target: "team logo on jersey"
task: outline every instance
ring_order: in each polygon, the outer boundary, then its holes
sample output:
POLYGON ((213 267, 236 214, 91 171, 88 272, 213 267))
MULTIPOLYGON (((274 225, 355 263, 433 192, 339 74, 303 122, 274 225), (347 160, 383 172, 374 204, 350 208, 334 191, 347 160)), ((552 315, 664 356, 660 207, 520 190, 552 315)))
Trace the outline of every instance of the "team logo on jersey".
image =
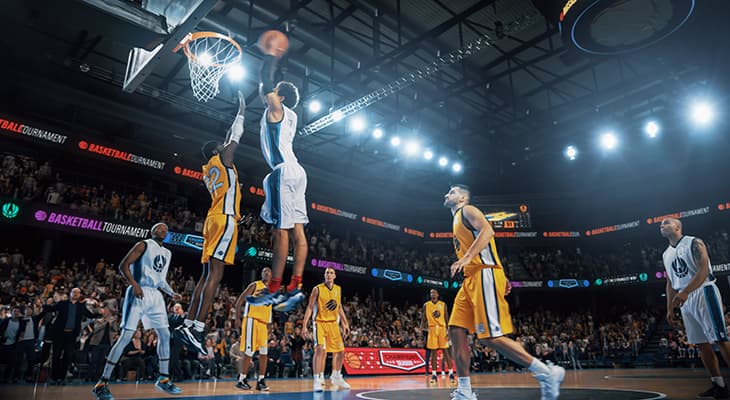
POLYGON ((435 310, 432 314, 433 318, 437 319, 441 317, 441 312, 439 310, 435 310))
POLYGON ((333 298, 326 303, 326 308, 330 311, 334 311, 337 307, 337 303, 333 298))
POLYGON ((486 331, 483 323, 479 323, 476 327, 476 330, 477 334, 482 334, 486 333, 486 331))
POLYGON ((153 269, 157 272, 162 272, 163 269, 166 264, 166 258, 162 255, 158 255, 154 258, 153 263, 153 269))
POLYGON ((684 259, 680 258, 678 258, 673 261, 671 265, 672 269, 678 278, 682 278, 688 275, 689 269, 687 264, 684 259))

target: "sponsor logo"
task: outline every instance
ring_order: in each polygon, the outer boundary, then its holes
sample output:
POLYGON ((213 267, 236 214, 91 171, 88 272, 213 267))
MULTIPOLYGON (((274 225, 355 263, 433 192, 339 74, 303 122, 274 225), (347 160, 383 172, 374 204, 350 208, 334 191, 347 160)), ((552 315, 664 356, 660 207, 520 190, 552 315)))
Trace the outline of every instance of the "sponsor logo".
POLYGON ((417 350, 380 350, 379 352, 381 365, 405 371, 410 371, 425 366, 425 360, 417 350))

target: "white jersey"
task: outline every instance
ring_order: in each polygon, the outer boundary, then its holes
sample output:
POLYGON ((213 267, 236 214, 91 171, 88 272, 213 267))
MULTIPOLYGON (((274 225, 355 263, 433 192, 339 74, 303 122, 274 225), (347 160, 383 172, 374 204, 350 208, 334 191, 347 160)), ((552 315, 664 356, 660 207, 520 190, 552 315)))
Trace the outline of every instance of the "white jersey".
POLYGON ((143 240, 146 245, 144 253, 130 267, 132 275, 135 280, 141 287, 160 288, 167 286, 166 277, 171 258, 171 251, 162 246, 152 239, 143 240))
MULTIPOLYGON (((692 236, 683 236, 674 247, 670 245, 664 252, 663 257, 664 266, 673 289, 679 291, 685 288, 693 278, 697 272, 698 268, 694 261, 692 253, 692 244, 695 238, 692 236)), ((715 280, 711 273, 704 283, 709 283, 715 280)))
POLYGON ((263 155, 272 170, 278 165, 291 162, 299 163, 293 151, 293 141, 296 133, 297 121, 297 117, 296 113, 287 107, 283 105, 284 115, 281 121, 277 123, 267 123, 268 107, 265 111, 261 120, 260 141, 263 155))

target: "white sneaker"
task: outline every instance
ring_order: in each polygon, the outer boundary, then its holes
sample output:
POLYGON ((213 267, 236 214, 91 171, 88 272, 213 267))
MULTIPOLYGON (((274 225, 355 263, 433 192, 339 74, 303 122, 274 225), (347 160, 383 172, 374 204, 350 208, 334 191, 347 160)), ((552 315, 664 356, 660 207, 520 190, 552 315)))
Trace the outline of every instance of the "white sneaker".
POLYGON ((331 383, 332 385, 340 388, 341 389, 348 390, 350 389, 350 385, 346 382, 342 376, 338 376, 340 377, 331 377, 331 383))
POLYGON ((469 394, 467 394, 463 392, 457 388, 458 389, 456 389, 450 393, 450 398, 453 400, 477 400, 477 395, 473 391, 469 394))
POLYGON ((323 381, 318 379, 315 376, 313 386, 313 391, 316 392, 323 392, 324 390, 324 383, 323 381))
POLYGON ((540 382, 541 394, 541 400, 555 400, 558 398, 560 390, 560 385, 564 379, 565 375, 565 371, 563 367, 554 365, 549 361, 546 362, 550 371, 549 373, 539 374, 534 375, 536 379, 540 382))

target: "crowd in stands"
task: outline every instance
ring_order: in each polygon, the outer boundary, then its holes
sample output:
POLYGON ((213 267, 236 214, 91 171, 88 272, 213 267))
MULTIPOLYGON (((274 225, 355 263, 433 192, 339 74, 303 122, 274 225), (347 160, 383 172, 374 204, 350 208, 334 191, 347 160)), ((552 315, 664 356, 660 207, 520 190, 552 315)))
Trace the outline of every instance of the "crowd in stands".
MULTIPOLYGON (((48 265, 13 251, 0 253, 0 304, 4 305, 0 317, 2 321, 27 319, 35 328, 15 337, 5 335, 0 322, 0 337, 3 341, 0 360, 6 360, 0 379, 13 381, 28 379, 50 360, 50 345, 47 327, 54 317, 45 311, 48 306, 69 298, 71 288, 78 287, 81 291, 81 302, 95 315, 84 319, 74 345, 75 353, 69 369, 63 376, 93 381, 97 379, 105 356, 118 334, 120 307, 126 283, 117 269, 102 259, 92 263, 84 259, 48 265)), ((627 313, 599 321, 586 312, 568 314, 543 310, 526 314, 514 313, 515 337, 530 352, 542 358, 577 368, 607 365, 637 356, 655 325, 656 318, 647 312, 627 313)), ((389 347, 424 348, 425 335, 419 328, 422 317, 421 304, 347 296, 343 300, 343 308, 350 321, 352 331, 345 344, 351 347, 389 347)), ((207 322, 209 357, 201 357, 174 340, 171 346, 171 372, 177 380, 235 376, 235 361, 241 357, 239 348, 240 322, 234 320, 233 305, 238 294, 224 284, 219 289, 207 322)), ((269 336, 269 377, 311 375, 312 345, 311 335, 303 339, 300 335, 304 305, 289 314, 275 313, 269 336)), ((142 380, 156 377, 156 337, 153 330, 144 331, 140 328, 126 350, 114 376, 118 380, 135 379, 142 380)), ((182 304, 168 304, 171 329, 180 324, 194 285, 193 277, 184 275, 180 266, 170 269, 168 280, 183 297, 182 304)), ((497 371, 516 368, 494 351, 474 342, 474 368, 478 371, 497 371)))
MULTIPOLYGON (((81 214, 108 218, 116 221, 148 225, 161 221, 166 222, 172 231, 202 232, 207 198, 197 199, 199 204, 191 204, 187 198, 166 193, 151 193, 128 187, 112 187, 108 184, 90 185, 75 182, 73 173, 68 178, 47 162, 40 162, 28 156, 5 153, 2 157, 2 171, 0 175, 0 196, 13 197, 25 200, 38 200, 76 210, 81 214)), ((511 279, 518 280, 595 277, 621 273, 661 271, 661 246, 649 245, 632 246, 627 244, 622 248, 603 251, 578 247, 550 248, 528 248, 502 249, 501 253, 511 279)), ((379 265, 442 279, 448 279, 448 267, 454 260, 453 252, 446 246, 441 252, 424 248, 423 244, 411 241, 400 243, 390 240, 376 239, 349 232, 335 234, 325 225, 314 222, 307 227, 310 257, 364 266, 379 265)), ((271 228, 258 217, 258 209, 242 209, 243 222, 239 227, 239 240, 243 245, 271 246, 271 228)), ((717 262, 730 262, 730 243, 727 230, 719 230, 705 237, 711 259, 717 262)))

